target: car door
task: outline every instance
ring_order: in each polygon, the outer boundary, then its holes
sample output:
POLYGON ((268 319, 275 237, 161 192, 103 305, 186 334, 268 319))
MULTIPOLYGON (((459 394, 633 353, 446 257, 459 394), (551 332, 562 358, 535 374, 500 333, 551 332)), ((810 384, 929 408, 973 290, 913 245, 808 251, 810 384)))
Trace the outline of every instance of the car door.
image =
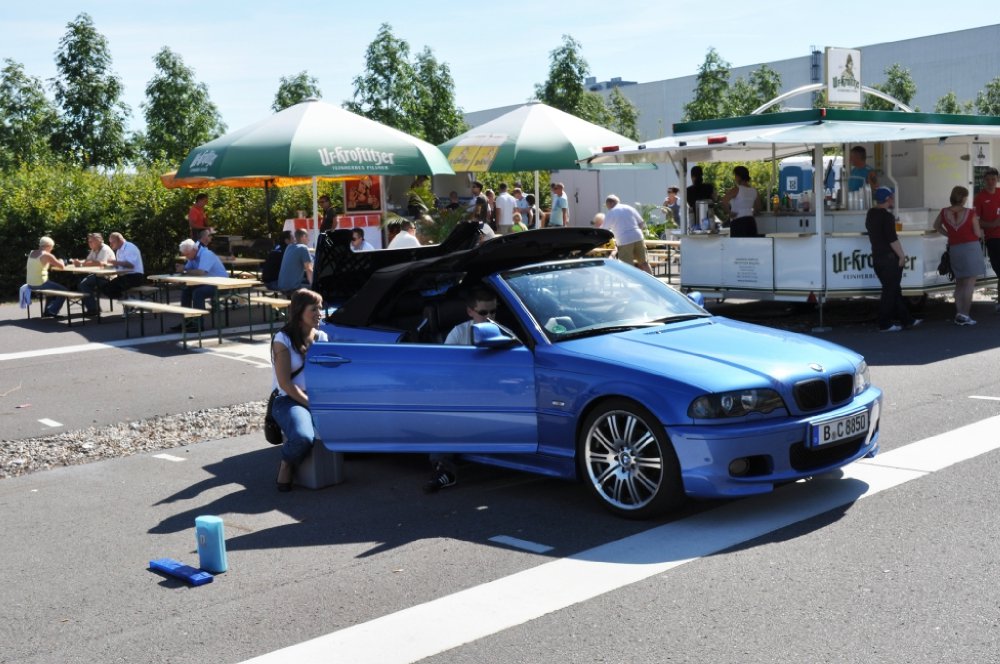
POLYGON ((429 344, 371 344, 319 342, 310 347, 305 370, 311 409, 319 435, 329 449, 341 451, 507 453, 535 452, 537 448, 537 417, 533 355, 524 345, 502 348, 429 344))

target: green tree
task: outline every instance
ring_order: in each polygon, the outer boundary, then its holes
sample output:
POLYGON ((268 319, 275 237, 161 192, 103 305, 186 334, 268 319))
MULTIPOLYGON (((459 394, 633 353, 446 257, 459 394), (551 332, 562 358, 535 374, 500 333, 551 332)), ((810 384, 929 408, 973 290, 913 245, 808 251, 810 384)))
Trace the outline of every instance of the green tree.
POLYGON ((981 115, 987 115, 1000 116, 1000 76, 998 76, 986 84, 985 88, 977 94, 975 105, 977 112, 981 115))
POLYGON ((604 127, 608 127, 612 123, 612 119, 603 97, 598 93, 589 91, 585 91, 581 98, 577 107, 577 109, 571 113, 588 122, 604 127))
POLYGON ((364 73, 354 78, 354 99, 344 103, 344 107, 351 111, 413 135, 420 135, 422 128, 417 117, 416 73, 409 60, 410 48, 406 41, 395 37, 389 24, 383 22, 374 41, 370 43, 366 51, 366 64, 364 73))
POLYGON ((464 120, 462 110, 456 106, 454 91, 455 86, 448 64, 438 62, 430 48, 426 46, 415 58, 414 70, 418 102, 415 114, 421 129, 421 137, 435 145, 442 143, 466 131, 467 125, 464 120))
POLYGON ((610 122, 606 125, 609 129, 638 142, 639 138, 637 125, 638 119, 638 112, 630 100, 622 94, 616 86, 606 100, 606 104, 610 122))
MULTIPOLYGON (((741 77, 737 78, 729 87, 725 94, 722 108, 726 118, 730 117, 750 115, 755 109, 778 96, 781 85, 781 78, 779 74, 765 64, 758 69, 752 71, 746 80, 741 77)), ((765 113, 780 112, 781 104, 768 108, 765 113)))
POLYGON ((54 81, 55 100, 61 111, 59 126, 53 137, 53 144, 58 153, 72 162, 88 166, 115 166, 127 160, 130 155, 130 148, 126 136, 125 122, 130 113, 129 108, 121 101, 122 83, 110 70, 111 58, 106 39, 96 29, 90 16, 82 12, 75 20, 67 24, 68 31, 62 38, 56 55, 57 75, 54 81))
POLYGON ((954 91, 949 91, 947 94, 938 99, 935 105, 934 113, 953 114, 972 114, 974 107, 972 100, 964 103, 960 103, 954 91))
POLYGON ((57 121, 56 109, 45 96, 40 79, 26 75, 22 65, 10 59, 4 59, 4 69, 0 73, 0 171, 7 170, 22 164, 32 164, 47 161, 51 155, 50 140, 57 121))
MULTIPOLYGON (((547 80, 541 84, 535 84, 535 97, 548 105, 568 113, 580 116, 585 97, 584 79, 589 72, 589 66, 581 54, 581 45, 572 36, 564 35, 562 45, 550 52, 550 68, 547 80)), ((587 110, 593 110, 592 102, 587 102, 587 110)))
POLYGON ((277 112, 311 98, 320 99, 322 95, 316 78, 308 75, 307 71, 303 70, 295 76, 289 77, 281 77, 278 90, 272 105, 272 110, 277 112))
MULTIPOLYGON (((886 79, 884 83, 872 85, 871 87, 888 95, 909 106, 916 93, 917 89, 909 70, 896 63, 885 70, 886 79)), ((894 109, 894 104, 887 101, 871 95, 866 95, 863 104, 864 110, 890 111, 894 109)))
POLYGON ((140 149, 147 163, 160 160, 179 164, 191 149, 224 133, 225 128, 217 108, 210 100, 207 86, 195 80, 194 71, 185 65, 181 57, 164 46, 153 58, 157 72, 147 85, 146 90, 147 101, 142 104, 146 122, 146 134, 141 140, 140 149))
POLYGON ((692 121, 721 118, 725 116, 725 102, 729 84, 730 64, 721 58, 714 48, 709 48, 704 61, 699 70, 693 99, 684 106, 684 121, 692 121))

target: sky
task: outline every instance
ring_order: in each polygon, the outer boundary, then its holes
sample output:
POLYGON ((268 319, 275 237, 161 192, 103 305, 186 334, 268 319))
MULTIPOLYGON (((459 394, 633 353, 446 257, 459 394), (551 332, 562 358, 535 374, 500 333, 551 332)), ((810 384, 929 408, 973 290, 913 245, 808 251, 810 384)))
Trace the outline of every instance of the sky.
POLYGON ((390 23, 394 35, 410 44, 411 56, 427 47, 452 70, 458 107, 467 112, 523 103, 533 97, 535 85, 547 79, 551 51, 561 46, 564 33, 575 37, 592 73, 600 82, 615 77, 642 83, 696 74, 710 46, 734 67, 799 57, 824 46, 856 47, 972 28, 993 22, 980 11, 942 11, 939 1, 873 2, 869 0, 833 0, 817 11, 810 4, 773 0, 671 0, 651 2, 595 0, 479 3, 381 1, 368 4, 310 0, 296 2, 152 0, 40 0, 36 3, 4 3, 0 10, 0 60, 11 59, 23 65, 27 74, 47 82, 56 75, 55 54, 70 22, 85 11, 108 42, 113 72, 123 81, 125 102, 131 109, 130 128, 142 129, 145 87, 156 72, 151 58, 165 45, 180 56, 207 90, 230 131, 268 116, 281 78, 305 71, 317 80, 324 101, 339 104, 353 97, 353 79, 364 71, 366 50, 383 23, 390 23))

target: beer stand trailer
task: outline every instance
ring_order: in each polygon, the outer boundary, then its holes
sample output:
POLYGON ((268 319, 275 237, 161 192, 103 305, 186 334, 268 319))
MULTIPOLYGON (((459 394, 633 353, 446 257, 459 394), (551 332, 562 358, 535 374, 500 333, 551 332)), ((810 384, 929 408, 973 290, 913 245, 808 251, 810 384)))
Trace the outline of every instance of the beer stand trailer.
MULTIPOLYGON (((1000 150, 1000 117, 819 108, 675 124, 673 136, 595 155, 590 161, 628 163, 671 162, 682 179, 690 162, 727 162, 772 161, 773 185, 777 187, 777 161, 795 155, 812 154, 813 170, 812 192, 824 192, 824 162, 833 158, 823 150, 837 147, 846 161, 849 148, 858 145, 866 147, 869 166, 875 166, 879 185, 894 188, 898 235, 907 257, 902 283, 905 296, 952 290, 953 284, 936 270, 947 240, 932 229, 939 210, 949 205, 950 190, 958 184, 970 189, 969 207, 986 168, 995 164, 992 155, 1000 150)), ((810 209, 774 209, 769 196, 764 195, 766 211, 756 217, 759 237, 730 238, 727 229, 700 230, 702 224, 692 220, 687 202, 682 200, 681 251, 683 263, 680 284, 683 291, 699 290, 707 297, 819 302, 822 326, 822 305, 826 299, 878 295, 881 289, 873 269, 865 219, 872 191, 853 196, 842 185, 837 194, 812 196, 810 209)), ((986 259, 985 274, 978 285, 997 281, 986 259)), ((848 172, 839 179, 846 185, 848 172)))

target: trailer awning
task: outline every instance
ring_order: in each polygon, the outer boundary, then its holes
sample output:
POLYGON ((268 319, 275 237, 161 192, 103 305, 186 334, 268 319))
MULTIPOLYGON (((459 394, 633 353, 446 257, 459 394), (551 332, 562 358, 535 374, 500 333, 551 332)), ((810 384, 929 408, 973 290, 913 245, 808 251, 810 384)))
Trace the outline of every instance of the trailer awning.
POLYGON ((917 113, 854 111, 831 111, 817 109, 813 111, 803 111, 675 125, 675 129, 694 129, 709 126, 707 130, 679 132, 667 137, 595 155, 587 160, 593 163, 655 163, 685 157, 690 161, 748 161, 778 159, 811 151, 817 145, 898 141, 978 136, 984 138, 1000 138, 1000 117, 963 116, 917 113))

